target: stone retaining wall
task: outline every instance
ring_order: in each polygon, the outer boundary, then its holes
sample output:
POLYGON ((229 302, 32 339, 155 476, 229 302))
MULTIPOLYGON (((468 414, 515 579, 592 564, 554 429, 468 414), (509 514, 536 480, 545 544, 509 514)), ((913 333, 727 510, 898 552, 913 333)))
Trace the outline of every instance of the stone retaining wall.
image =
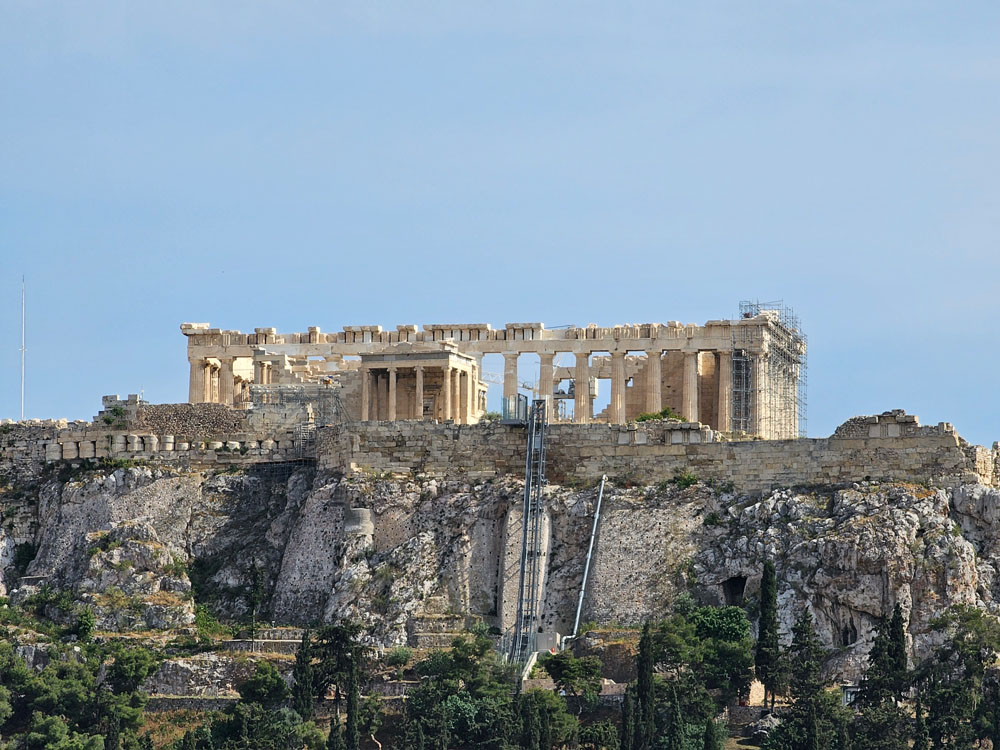
MULTIPOLYGON (((1000 476, 1000 452, 964 443, 949 423, 923 428, 912 436, 804 439, 780 441, 718 442, 710 429, 660 422, 626 426, 590 425, 552 425, 547 432, 547 479, 558 484, 588 484, 598 481, 603 474, 623 480, 647 483, 669 479, 681 472, 691 472, 699 478, 731 483, 743 492, 783 486, 835 484, 866 480, 934 481, 943 485, 977 482, 994 486, 1000 476)), ((349 428, 320 428, 317 440, 317 455, 320 466, 333 471, 410 473, 463 475, 476 482, 502 474, 524 473, 525 429, 497 424, 465 426, 412 421, 356 424, 349 428)))

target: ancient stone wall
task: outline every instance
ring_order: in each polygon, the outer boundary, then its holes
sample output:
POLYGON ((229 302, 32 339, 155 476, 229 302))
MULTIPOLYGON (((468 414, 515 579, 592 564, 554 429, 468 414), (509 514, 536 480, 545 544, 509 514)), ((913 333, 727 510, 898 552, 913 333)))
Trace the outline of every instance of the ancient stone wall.
MULTIPOLYGON (((948 484, 975 482, 991 485, 997 482, 998 451, 966 444, 948 424, 922 428, 906 437, 839 437, 777 441, 718 442, 716 434, 694 423, 653 422, 627 426, 589 425, 552 425, 547 432, 547 474, 550 481, 565 484, 588 484, 604 475, 641 482, 654 482, 673 478, 677 473, 688 472, 747 491, 770 489, 774 487, 891 479, 948 484)), ((317 456, 321 467, 331 471, 412 473, 464 475, 473 480, 523 472, 525 434, 522 428, 497 424, 470 426, 413 422, 355 424, 348 428, 320 428, 317 440, 317 456)))
MULTIPOLYGON (((574 485, 594 483, 603 475, 639 482, 658 482, 685 471, 750 492, 784 486, 845 483, 867 479, 929 481, 952 485, 971 481, 993 486, 1000 482, 1000 445, 990 449, 965 443, 948 422, 926 427, 900 411, 849 420, 830 438, 777 441, 722 441, 719 434, 701 424, 661 421, 622 425, 590 424, 555 424, 547 429, 547 475, 551 482, 574 485)), ((525 433, 522 427, 494 423, 471 425, 417 421, 348 423, 309 429, 310 425, 292 425, 278 413, 270 421, 264 411, 282 412, 284 405, 263 406, 255 425, 229 433, 240 412, 211 403, 180 409, 163 406, 137 410, 135 418, 160 427, 176 426, 186 430, 170 433, 141 429, 136 422, 124 428, 102 422, 29 422, 0 425, 0 458, 14 463, 111 458, 128 458, 202 465, 283 461, 315 457, 324 470, 350 475, 359 472, 424 474, 438 476, 461 474, 474 481, 524 471, 525 433), (212 416, 221 408, 224 412, 215 423, 212 416)))

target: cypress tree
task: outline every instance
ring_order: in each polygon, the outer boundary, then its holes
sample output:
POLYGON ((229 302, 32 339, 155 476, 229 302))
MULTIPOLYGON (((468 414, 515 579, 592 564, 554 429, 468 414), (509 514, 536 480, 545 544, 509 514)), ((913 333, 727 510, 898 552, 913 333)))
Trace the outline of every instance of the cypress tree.
POLYGON ((335 717, 331 722, 330 732, 328 736, 326 748, 329 750, 345 750, 345 744, 342 731, 335 717))
POLYGON ((668 708, 668 722, 665 733, 665 744, 662 746, 667 750, 683 750, 684 740, 684 723, 682 718, 678 699, 675 690, 671 687, 670 696, 670 702, 668 708))
POLYGON ((907 659, 905 628, 901 607, 896 602, 888 627, 887 660, 891 688, 897 699, 902 698, 908 688, 907 659))
POLYGON ((821 670, 825 652, 814 629, 811 613, 807 607, 795 622, 790 653, 792 664, 789 683, 791 695, 797 705, 805 707, 815 707, 818 703, 824 687, 821 677, 821 670))
POLYGON ((805 735, 804 750, 820 750, 819 731, 816 707, 814 704, 809 707, 809 712, 805 726, 806 733, 805 735))
POLYGON ((359 730, 359 692, 357 668, 355 664, 349 671, 349 690, 347 702, 346 719, 344 734, 344 739, 346 750, 359 750, 360 735, 359 730))
POLYGON ((703 750, 721 750, 715 720, 710 718, 706 723, 703 738, 703 750))
POLYGON ((638 665, 637 697, 634 750, 650 750, 655 733, 655 695, 653 653, 653 640, 650 626, 647 622, 643 628, 639 646, 638 665))
POLYGON ((521 724, 522 726, 520 747, 526 750, 539 750, 541 742, 541 729, 539 723, 539 715, 533 701, 521 695, 520 704, 521 724))
POLYGON ((181 750, 197 750, 195 736, 193 730, 188 730, 183 736, 181 746, 181 750))
POLYGON ((421 722, 416 722, 416 729, 414 733, 414 737, 412 747, 416 750, 425 750, 425 738, 421 722))
POLYGON ((926 724, 923 713, 920 693, 918 693, 915 708, 915 720, 914 725, 912 750, 929 750, 929 738, 926 724))
POLYGON ((113 710, 108 722, 108 726, 105 738, 105 750, 121 750, 121 733, 120 718, 117 711, 113 710))
POLYGON ((293 670, 294 683, 292 701, 292 707, 304 721, 308 721, 313 717, 314 709, 314 674, 312 662, 313 657, 310 632, 307 628, 303 633, 300 645, 296 655, 295 664, 293 670))
POLYGON ((622 706, 620 738, 620 750, 633 750, 634 743, 635 723, 635 698, 633 686, 627 685, 622 706))
POLYGON ((756 677, 763 684, 765 691, 765 705, 770 694, 772 708, 774 707, 776 688, 780 678, 780 648, 778 634, 777 611, 777 592, 776 573, 774 565, 770 560, 765 560, 761 582, 760 595, 760 614, 758 622, 758 635, 754 656, 756 677))
POLYGON ((540 750, 551 750, 552 742, 549 710, 545 703, 539 702, 537 708, 538 714, 539 736, 539 746, 540 750))

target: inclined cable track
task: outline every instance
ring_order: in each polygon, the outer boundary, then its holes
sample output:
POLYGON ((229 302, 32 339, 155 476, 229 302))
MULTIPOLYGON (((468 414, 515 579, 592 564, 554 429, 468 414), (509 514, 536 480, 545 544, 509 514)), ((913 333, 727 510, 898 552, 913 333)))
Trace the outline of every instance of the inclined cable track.
POLYGON ((544 514, 545 452, 546 404, 545 399, 536 399, 532 403, 527 422, 527 442, 522 524, 522 539, 519 578, 518 605, 512 646, 509 655, 510 662, 524 663, 536 649, 539 613, 539 595, 543 552, 542 521, 544 514))

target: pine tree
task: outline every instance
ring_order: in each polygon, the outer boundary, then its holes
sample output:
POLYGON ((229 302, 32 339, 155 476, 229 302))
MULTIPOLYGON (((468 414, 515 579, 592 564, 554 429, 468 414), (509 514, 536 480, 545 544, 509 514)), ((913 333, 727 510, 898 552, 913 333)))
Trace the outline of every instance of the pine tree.
POLYGON ((359 750, 360 737, 359 728, 359 694, 358 675, 356 666, 349 671, 349 689, 347 703, 344 739, 346 750, 359 750))
POLYGON ((635 740, 633 744, 634 750, 650 750, 655 733, 655 697, 653 643, 650 625, 646 623, 643 628, 639 646, 636 712, 635 721, 635 740))
POLYGON ((665 742, 663 746, 666 750, 683 750, 684 740, 684 724, 680 709, 679 703, 675 689, 670 689, 670 700, 668 708, 668 721, 665 731, 665 742))
POLYGON ((292 699, 292 706, 302 719, 307 721, 312 719, 314 711, 314 674, 312 662, 313 657, 310 632, 307 628, 303 633, 300 645, 296 655, 295 665, 293 671, 294 683, 292 699))
POLYGON ((922 703, 920 693, 918 693, 915 708, 915 720, 914 725, 912 750, 929 750, 929 738, 926 724, 922 708, 922 703))
POLYGON ((634 743, 635 723, 635 698, 633 686, 629 685, 626 688, 622 706, 621 726, 620 735, 620 750, 633 750, 634 743))
POLYGON ((154 750, 154 746, 151 734, 147 732, 139 738, 139 746, 141 750, 154 750))
POLYGON ((774 565, 769 559, 764 564, 760 592, 760 614, 758 622, 758 636, 755 651, 755 673, 765 690, 765 705, 770 694, 772 709, 774 704, 777 685, 780 680, 780 647, 778 635, 777 610, 777 592, 776 573, 774 565))

